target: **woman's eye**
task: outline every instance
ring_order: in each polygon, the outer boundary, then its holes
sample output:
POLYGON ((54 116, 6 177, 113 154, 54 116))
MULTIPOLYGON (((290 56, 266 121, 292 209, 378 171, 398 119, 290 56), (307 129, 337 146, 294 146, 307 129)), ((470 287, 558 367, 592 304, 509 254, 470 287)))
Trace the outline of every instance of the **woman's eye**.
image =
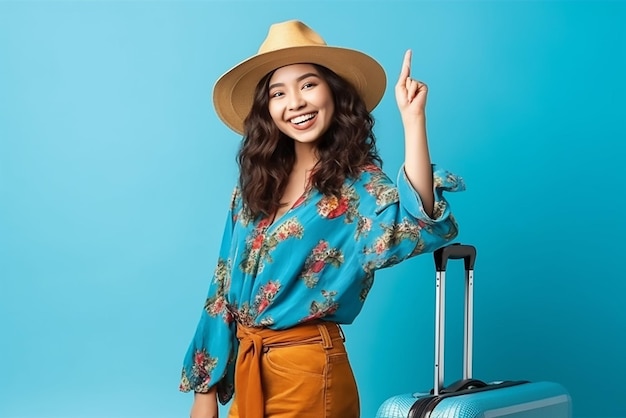
POLYGON ((274 92, 270 94, 270 97, 273 98, 279 97, 283 95, 283 93, 278 91, 279 92, 274 92))
POLYGON ((303 89, 308 89, 313 87, 316 85, 313 83, 308 82, 310 83, 306 83, 303 85, 303 89))

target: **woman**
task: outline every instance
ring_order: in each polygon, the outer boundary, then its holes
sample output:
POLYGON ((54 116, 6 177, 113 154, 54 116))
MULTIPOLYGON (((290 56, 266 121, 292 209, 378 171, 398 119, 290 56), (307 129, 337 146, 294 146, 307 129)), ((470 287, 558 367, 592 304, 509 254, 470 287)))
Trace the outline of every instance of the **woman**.
POLYGON ((338 324, 352 323, 361 309, 373 281, 375 271, 421 253, 432 251, 457 236, 457 226, 441 191, 463 189, 462 181, 449 173, 432 170, 425 131, 426 85, 410 77, 411 52, 407 50, 395 92, 404 127, 406 159, 395 186, 383 172, 376 149, 371 111, 382 98, 386 84, 384 71, 376 61, 359 51, 327 46, 320 36, 301 22, 290 21, 272 25, 258 54, 231 69, 216 82, 213 98, 217 113, 226 124, 244 137, 238 158, 241 176, 232 198, 217 266, 197 330, 185 358, 180 389, 195 392, 191 418, 217 417, 217 397, 224 404, 234 395, 229 417, 257 418, 270 417, 359 417, 358 391, 344 346, 344 337, 338 324))

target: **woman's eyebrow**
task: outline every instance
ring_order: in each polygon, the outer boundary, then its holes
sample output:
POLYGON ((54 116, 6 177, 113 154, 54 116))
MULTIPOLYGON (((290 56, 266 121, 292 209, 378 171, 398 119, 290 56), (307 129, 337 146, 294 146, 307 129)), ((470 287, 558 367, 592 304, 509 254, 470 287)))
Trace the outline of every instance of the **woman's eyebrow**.
MULTIPOLYGON (((296 78, 297 83, 298 82, 309 77, 313 77, 320 78, 320 76, 318 74, 314 73, 306 73, 296 78)), ((284 86, 284 83, 274 83, 269 86, 268 89, 272 89, 272 88, 284 86)))

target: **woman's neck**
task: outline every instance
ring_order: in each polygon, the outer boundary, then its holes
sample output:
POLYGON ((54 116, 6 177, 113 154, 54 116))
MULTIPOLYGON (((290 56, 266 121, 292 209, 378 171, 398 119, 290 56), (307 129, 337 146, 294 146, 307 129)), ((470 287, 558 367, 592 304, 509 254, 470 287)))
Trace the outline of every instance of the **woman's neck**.
POLYGON ((296 142, 295 149, 295 160, 293 170, 300 170, 309 171, 313 169, 319 160, 316 147, 312 144, 304 143, 300 143, 296 142))

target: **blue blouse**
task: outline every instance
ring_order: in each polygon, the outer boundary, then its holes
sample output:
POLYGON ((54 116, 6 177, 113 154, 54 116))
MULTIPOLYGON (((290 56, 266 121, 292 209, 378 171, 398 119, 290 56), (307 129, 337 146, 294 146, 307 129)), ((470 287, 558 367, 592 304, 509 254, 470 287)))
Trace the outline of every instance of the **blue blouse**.
POLYGON ((263 326, 275 329, 288 328, 309 320, 321 319, 343 324, 351 324, 360 311, 373 282, 375 271, 398 263, 410 257, 437 249, 454 238, 458 232, 457 225, 441 192, 465 190, 463 179, 446 171, 433 168, 435 204, 432 218, 425 213, 419 196, 401 168, 396 186, 379 167, 373 165, 364 168, 359 177, 345 181, 339 198, 325 196, 313 188, 308 189, 292 208, 272 224, 267 218, 251 219, 244 212, 239 188, 234 190, 216 267, 195 335, 185 356, 180 391, 206 392, 217 383, 219 402, 228 403, 234 392, 234 364, 237 352, 236 321, 248 326, 263 326))

